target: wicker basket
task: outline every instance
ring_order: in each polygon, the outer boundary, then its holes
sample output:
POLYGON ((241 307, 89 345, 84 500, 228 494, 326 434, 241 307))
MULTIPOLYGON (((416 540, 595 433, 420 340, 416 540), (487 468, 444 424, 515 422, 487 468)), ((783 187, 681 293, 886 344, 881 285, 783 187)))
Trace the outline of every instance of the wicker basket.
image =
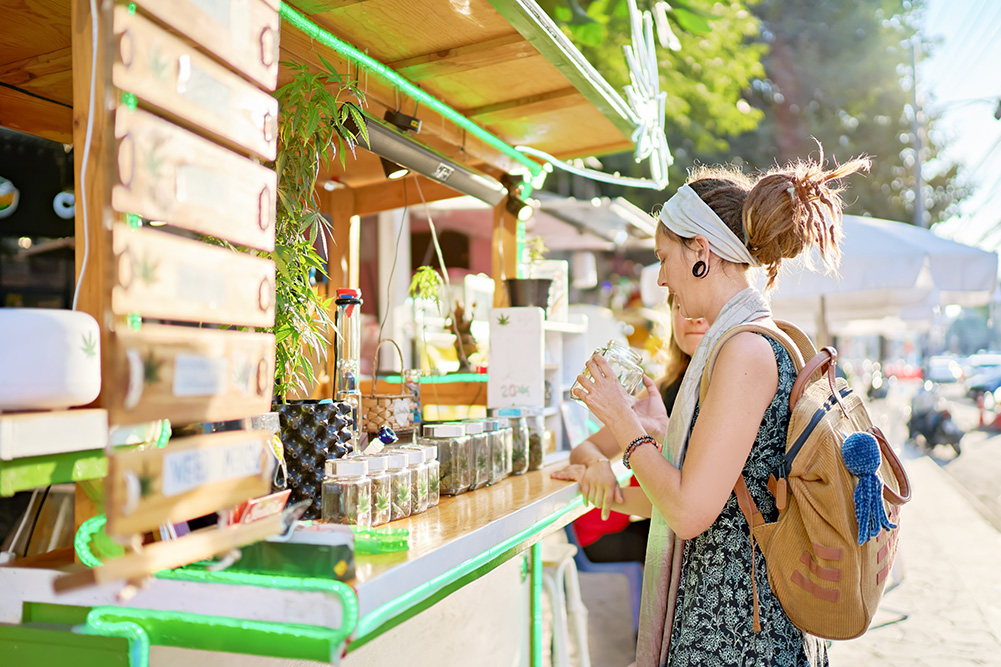
MULTIPOLYGON (((378 359, 379 351, 383 343, 391 343, 398 353, 402 370, 403 362, 403 355, 398 345, 391 339, 384 339, 377 345, 373 362, 373 377, 370 395, 361 396, 361 429, 370 433, 376 433, 382 425, 389 425, 398 435, 412 432, 414 428, 414 400, 410 393, 388 394, 375 394, 377 379, 378 359)), ((403 387, 401 370, 401 392, 403 387)))

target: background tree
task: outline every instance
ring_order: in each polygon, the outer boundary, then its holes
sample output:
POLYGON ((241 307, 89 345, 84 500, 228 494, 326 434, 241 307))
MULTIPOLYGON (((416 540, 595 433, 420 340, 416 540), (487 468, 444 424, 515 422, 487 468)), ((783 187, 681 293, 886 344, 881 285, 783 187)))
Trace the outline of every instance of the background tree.
MULTIPOLYGON (((667 194, 601 186, 602 194, 623 195, 647 210, 684 181, 685 171, 693 164, 732 161, 751 172, 817 153, 817 140, 822 144, 827 158, 842 161, 865 152, 874 159, 870 176, 853 178, 847 197, 849 213, 906 221, 913 221, 914 189, 910 40, 915 38, 924 0, 841 0, 832 3, 809 0, 760 0, 744 6, 704 3, 705 10, 688 7, 709 22, 709 34, 677 31, 682 50, 674 53, 660 48, 662 88, 676 104, 667 114, 668 139, 675 158, 667 194), (750 54, 759 54, 762 67, 749 64, 750 54), (720 79, 740 89, 738 96, 720 79), (759 121, 749 128, 739 120, 759 121)), ((932 223, 948 218, 968 192, 957 178, 957 164, 944 162, 938 155, 933 116, 921 119, 925 187, 923 191, 926 219, 932 223)), ((599 70, 615 84, 625 63, 598 47, 581 47, 599 70)), ((603 158, 606 169, 642 176, 645 165, 633 165, 626 155, 603 158)), ((599 9, 615 16, 626 0, 596 0, 586 5, 588 17, 599 9)), ((629 40, 628 28, 608 19, 609 41, 613 30, 623 30, 622 40, 629 40)), ((928 45, 922 45, 917 54, 928 53, 928 45)))

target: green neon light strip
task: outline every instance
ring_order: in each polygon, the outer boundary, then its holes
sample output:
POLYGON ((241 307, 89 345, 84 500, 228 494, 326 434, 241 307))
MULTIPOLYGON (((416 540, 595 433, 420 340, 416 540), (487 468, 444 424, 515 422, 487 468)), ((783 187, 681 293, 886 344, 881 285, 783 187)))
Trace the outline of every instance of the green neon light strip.
POLYGON ((333 664, 339 656, 340 646, 339 632, 325 627, 265 622, 215 616, 194 615, 180 612, 102 606, 92 609, 80 631, 86 634, 127 638, 129 642, 129 667, 148 667, 150 644, 187 647, 204 647, 208 649, 233 651, 246 654, 304 659, 333 664))
POLYGON ((530 612, 531 617, 530 636, 531 650, 529 658, 531 667, 541 667, 543 655, 542 642, 542 611, 541 607, 542 587, 542 563, 541 542, 537 542, 531 546, 531 589, 530 612))
POLYGON ((541 172, 541 166, 495 136, 445 104, 416 86, 393 70, 318 26, 283 1, 280 6, 280 16, 307 36, 331 48, 342 56, 376 74, 422 104, 428 107, 515 161, 525 166, 534 178, 541 172))
POLYGON ((83 522, 77 531, 74 540, 74 548, 77 555, 81 562, 88 567, 94 568, 100 566, 101 562, 93 553, 90 547, 91 542, 95 534, 101 531, 104 527, 106 523, 106 514, 99 514, 83 522))
POLYGON ((114 607, 96 607, 88 614, 86 624, 78 629, 84 634, 111 637, 121 637, 128 640, 129 663, 130 667, 149 667, 150 642, 149 636, 143 627, 130 620, 112 620, 112 618, 122 619, 123 615, 119 609, 114 607))
MULTIPOLYGON (((568 505, 492 548, 427 582, 374 610, 358 621, 356 639, 359 645, 371 639, 368 635, 377 631, 384 624, 413 608, 418 607, 427 599, 453 582, 495 560, 514 547, 532 537, 559 520, 565 515, 579 508, 583 503, 583 497, 579 493, 568 505)), ((618 481, 622 484, 631 477, 631 472, 627 470, 618 481)), ((355 646, 355 641, 350 646, 355 646)))
MULTIPOLYGON (((453 373, 455 374, 420 376, 420 384, 443 384, 465 382, 480 383, 484 383, 488 381, 488 375, 479 373, 453 373)), ((401 376, 397 375, 381 376, 379 379, 391 383, 398 383, 402 382, 401 376)))

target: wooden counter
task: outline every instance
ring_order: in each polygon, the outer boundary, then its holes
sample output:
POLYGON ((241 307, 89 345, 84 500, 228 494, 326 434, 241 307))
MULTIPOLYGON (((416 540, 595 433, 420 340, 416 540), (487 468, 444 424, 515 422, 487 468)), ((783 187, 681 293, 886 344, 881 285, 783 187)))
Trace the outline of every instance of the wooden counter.
MULTIPOLYGON (((539 471, 509 477, 495 485, 454 497, 442 496, 439 506, 414 517, 389 523, 389 527, 410 529, 410 546, 406 552, 356 557, 356 578, 348 583, 354 590, 358 605, 358 623, 349 636, 353 644, 361 645, 518 554, 584 513, 577 484, 551 479, 548 473, 566 464, 558 461, 539 471)), ((126 605, 138 609, 185 611, 194 614, 340 628, 345 615, 337 598, 320 592, 301 592, 251 586, 153 579, 148 587, 140 591, 126 605)), ((56 595, 51 583, 64 569, 0 567, 0 623, 20 624, 25 602, 48 603, 84 607, 115 605, 120 586, 104 585, 56 595)), ((617 463, 615 472, 623 480, 629 473, 617 463)), ((227 649, 239 653, 238 645, 227 649)))

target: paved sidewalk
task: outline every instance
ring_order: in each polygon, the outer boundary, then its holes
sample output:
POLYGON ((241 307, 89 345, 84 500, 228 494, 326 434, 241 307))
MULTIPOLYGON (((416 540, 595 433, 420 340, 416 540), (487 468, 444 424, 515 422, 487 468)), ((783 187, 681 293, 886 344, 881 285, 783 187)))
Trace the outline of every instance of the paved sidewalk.
POLYGON ((847 667, 857 665, 950 667, 960 665, 1001 665, 1001 534, 977 512, 958 485, 930 459, 923 457, 905 462, 912 486, 912 501, 902 509, 901 539, 895 575, 901 579, 900 584, 887 593, 869 631, 861 638, 846 642, 836 642, 831 649, 831 667, 847 667))
MULTIPOLYGON (((899 583, 887 593, 869 631, 860 639, 834 643, 830 650, 830 667, 913 667, 949 667, 971 665, 1001 665, 1001 534, 977 512, 956 482, 927 457, 904 461, 913 489, 911 502, 902 509, 901 542, 893 575, 899 583)), ((597 667, 627 667, 634 659, 631 626, 624 580, 614 575, 580 575, 584 600, 589 610, 591 664, 597 667)))

